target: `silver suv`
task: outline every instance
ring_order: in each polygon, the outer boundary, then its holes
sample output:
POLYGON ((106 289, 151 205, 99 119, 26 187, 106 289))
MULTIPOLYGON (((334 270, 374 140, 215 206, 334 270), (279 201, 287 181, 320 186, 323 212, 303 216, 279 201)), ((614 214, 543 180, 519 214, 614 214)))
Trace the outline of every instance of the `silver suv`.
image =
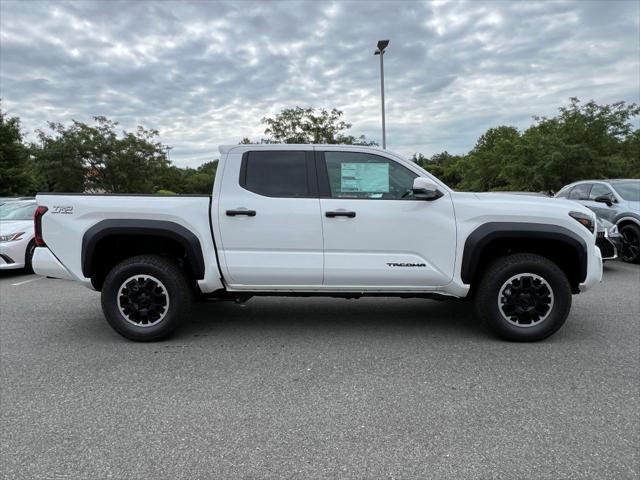
POLYGON ((562 188, 555 196, 575 201, 591 209, 599 217, 613 223, 623 237, 624 241, 620 254, 622 260, 633 263, 640 263, 640 179, 613 179, 611 180, 586 180, 572 183, 562 188))

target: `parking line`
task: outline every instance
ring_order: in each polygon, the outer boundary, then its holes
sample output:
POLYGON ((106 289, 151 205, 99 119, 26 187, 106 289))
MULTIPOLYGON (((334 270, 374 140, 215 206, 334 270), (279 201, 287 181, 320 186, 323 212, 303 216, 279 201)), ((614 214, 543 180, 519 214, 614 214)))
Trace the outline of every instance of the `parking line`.
POLYGON ((10 285, 13 286, 19 286, 36 281, 46 278, 42 276, 37 276, 39 277, 35 278, 20 282, 12 284, 10 285))

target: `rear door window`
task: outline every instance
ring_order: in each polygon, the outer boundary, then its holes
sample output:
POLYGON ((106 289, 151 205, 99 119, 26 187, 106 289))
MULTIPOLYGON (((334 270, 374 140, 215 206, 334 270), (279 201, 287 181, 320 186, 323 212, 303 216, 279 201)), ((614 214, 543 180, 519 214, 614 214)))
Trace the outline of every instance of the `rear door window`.
POLYGON ((273 197, 307 197, 316 196, 318 188, 314 188, 315 180, 313 176, 313 157, 308 155, 306 151, 257 151, 246 153, 243 158, 240 175, 240 185, 248 190, 261 195, 273 197))

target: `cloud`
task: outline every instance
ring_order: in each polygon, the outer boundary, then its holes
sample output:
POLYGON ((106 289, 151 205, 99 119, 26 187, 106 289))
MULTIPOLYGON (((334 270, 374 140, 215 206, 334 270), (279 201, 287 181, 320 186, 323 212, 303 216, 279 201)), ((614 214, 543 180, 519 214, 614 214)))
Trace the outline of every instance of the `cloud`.
POLYGON ((259 119, 295 105, 343 109, 354 134, 380 139, 379 62, 372 54, 378 38, 391 39, 385 59, 388 147, 406 155, 419 151, 428 155, 444 150, 460 154, 470 149, 479 135, 489 127, 507 123, 524 129, 535 115, 551 115, 572 96, 604 102, 640 100, 639 3, 630 1, 584 2, 226 2, 21 2, 4 0, 0 5, 0 93, 4 109, 21 117, 25 131, 46 127, 46 121, 88 121, 93 115, 105 115, 131 130, 138 124, 160 130, 162 141, 173 146, 172 159, 180 165, 195 165, 217 156, 217 144, 237 143, 244 135, 257 140, 264 131, 259 119))

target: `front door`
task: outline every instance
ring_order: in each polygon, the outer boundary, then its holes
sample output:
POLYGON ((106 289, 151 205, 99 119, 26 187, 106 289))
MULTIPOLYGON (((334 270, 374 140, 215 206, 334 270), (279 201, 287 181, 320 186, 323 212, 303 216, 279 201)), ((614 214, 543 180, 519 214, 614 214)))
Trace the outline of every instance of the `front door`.
POLYGON ((615 198, 612 191, 607 185, 599 183, 594 183, 590 191, 588 201, 585 201, 585 205, 596 213, 598 217, 603 218, 610 222, 615 223, 614 221, 617 214, 617 211, 614 204, 615 198), (605 196, 611 199, 612 205, 610 206, 602 202, 596 202, 595 199, 602 196, 605 196))
POLYGON ((324 237, 325 266, 324 271, 324 285, 340 288, 365 288, 369 290, 410 289, 443 286, 452 280, 455 260, 456 242, 456 230, 452 200, 448 194, 434 201, 417 200, 412 195, 413 180, 419 175, 393 159, 373 154, 333 150, 328 149, 317 154, 320 200, 324 237))
POLYGON ((323 252, 322 233, 313 150, 259 150, 248 152, 241 156, 229 155, 223 174, 218 213, 220 240, 221 267, 230 286, 236 288, 321 286, 323 271, 323 252))

